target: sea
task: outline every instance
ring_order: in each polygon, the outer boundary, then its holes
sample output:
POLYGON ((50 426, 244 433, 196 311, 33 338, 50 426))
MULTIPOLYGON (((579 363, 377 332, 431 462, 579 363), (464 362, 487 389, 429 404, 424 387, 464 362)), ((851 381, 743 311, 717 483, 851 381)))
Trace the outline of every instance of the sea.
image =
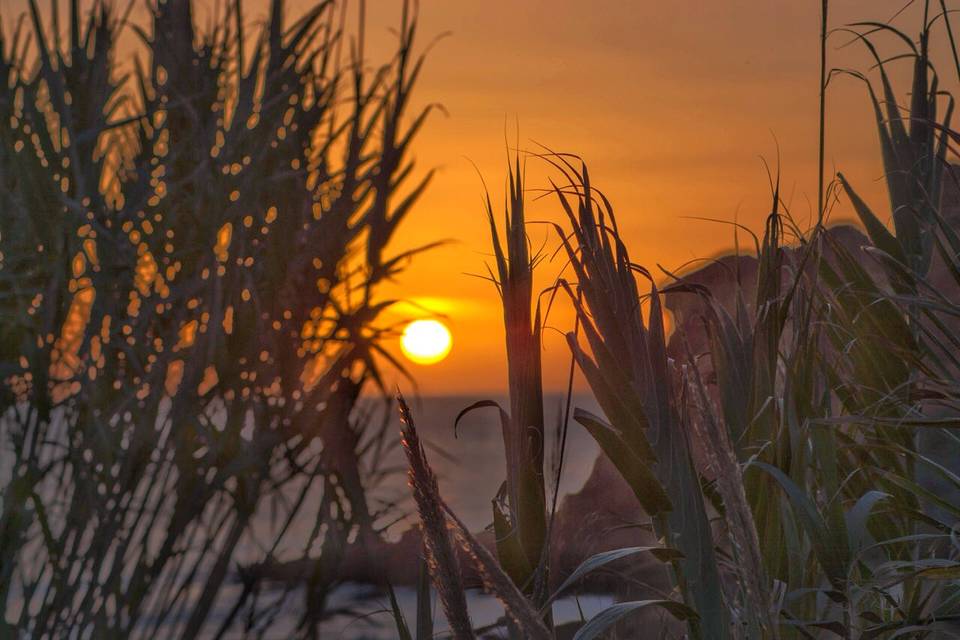
MULTIPOLYGON (((480 400, 492 400, 509 410, 507 397, 437 396, 408 399, 430 463, 438 477, 441 495, 472 531, 479 532, 491 525, 491 502, 505 478, 506 468, 499 414, 495 408, 480 408, 465 415, 454 430, 455 417, 465 408, 480 400)), ((322 638, 349 640, 378 640, 397 637, 392 611, 386 594, 372 592, 368 585, 348 584, 339 588, 328 601, 328 610, 343 609, 346 613, 332 616, 320 625, 322 638)), ((580 490, 591 471, 600 451, 590 435, 571 418, 568 422, 559 487, 559 498, 580 490)), ((396 501, 399 511, 409 515, 388 529, 387 537, 394 540, 415 521, 415 508, 403 472, 407 461, 398 446, 385 452, 382 465, 400 471, 389 476, 387 481, 370 496, 371 500, 396 501)), ((552 477, 560 456, 566 401, 565 394, 547 394, 544 401, 546 432, 545 453, 548 478, 552 477)), ((612 598, 600 594, 558 600, 554 605, 554 620, 558 623, 589 618, 613 602, 612 598)), ((477 627, 492 625, 503 616, 503 609, 495 598, 477 591, 467 594, 472 620, 477 627)), ((288 598, 285 613, 276 620, 266 638, 287 638, 301 613, 302 595, 294 594, 288 598)), ((415 589, 399 586, 396 590, 397 600, 411 628, 415 626, 417 602, 415 589)), ((594 398, 586 394, 575 394, 570 401, 571 410, 576 407, 600 414, 594 398)), ((434 595, 434 634, 441 634, 448 627, 434 595)), ((395 435, 400 433, 399 418, 394 416, 389 430, 395 435)), ((220 601, 232 602, 229 591, 239 587, 230 585, 220 601)))

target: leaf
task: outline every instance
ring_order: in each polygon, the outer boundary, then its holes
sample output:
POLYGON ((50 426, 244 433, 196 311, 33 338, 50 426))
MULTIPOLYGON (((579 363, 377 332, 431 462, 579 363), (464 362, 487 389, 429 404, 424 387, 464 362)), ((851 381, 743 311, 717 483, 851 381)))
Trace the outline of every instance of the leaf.
POLYGON ((864 494, 846 514, 846 524, 848 533, 850 552, 854 557, 869 544, 870 536, 867 526, 870 515, 874 507, 880 502, 892 496, 887 493, 876 490, 871 490, 864 494))
POLYGON ((650 607, 656 607, 665 610, 678 620, 684 621, 691 620, 696 620, 700 617, 689 607, 681 603, 670 600, 643 600, 615 604, 601 611, 578 630, 573 640, 592 640, 599 637, 610 627, 626 616, 637 611, 650 607))
POLYGON ((612 562, 635 555, 648 552, 662 561, 667 561, 683 556, 677 550, 661 547, 645 546, 641 547, 627 547, 599 553, 592 556, 581 563, 554 592, 547 601, 544 606, 548 605, 562 595, 564 591, 584 576, 612 562))
POLYGON ((795 515, 812 543, 816 556, 831 583, 838 591, 842 592, 846 589, 848 558, 848 544, 845 539, 842 545, 838 544, 813 502, 794 481, 779 469, 767 463, 755 461, 750 465, 768 473, 781 487, 787 495, 795 515))
POLYGON ((939 567, 933 567, 921 570, 918 574, 921 578, 937 580, 960 580, 960 564, 952 564, 954 565, 939 567))
POLYGON ((615 429, 601 418, 587 411, 577 408, 574 412, 574 419, 588 431, 618 470, 630 487, 648 515, 652 516, 672 508, 672 503, 663 486, 651 470, 650 465, 632 450, 615 429))
MULTIPOLYGON (((533 568, 524 551, 515 527, 511 523, 501 499, 494 499, 492 503, 494 530, 497 558, 501 566, 510 577, 516 585, 523 586, 529 579, 533 572, 533 568)), ((502 495, 505 490, 503 486, 498 494, 502 495)))
POLYGON ((838 178, 851 201, 873 244, 904 265, 909 264, 899 241, 876 216, 865 202, 859 196, 843 175, 842 173, 838 173, 838 178))
POLYGON ((387 586, 388 595, 390 600, 391 610, 397 630, 398 636, 400 640, 413 640, 402 611, 399 605, 392 585, 388 583, 387 586))
POLYGON ((502 423, 509 423, 509 416, 503 408, 496 401, 490 400, 482 400, 473 403, 459 412, 455 418, 454 427, 455 436, 457 435, 457 431, 460 420, 468 414, 478 409, 491 407, 496 408, 499 412, 502 423))
POLYGON ((839 637, 847 637, 847 629, 840 621, 817 621, 808 623, 804 626, 825 630, 831 632, 839 637))

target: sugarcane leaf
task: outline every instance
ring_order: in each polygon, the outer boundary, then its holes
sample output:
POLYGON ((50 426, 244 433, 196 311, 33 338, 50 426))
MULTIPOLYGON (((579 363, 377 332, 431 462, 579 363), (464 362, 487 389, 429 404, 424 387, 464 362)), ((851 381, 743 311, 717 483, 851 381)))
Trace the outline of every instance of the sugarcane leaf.
POLYGON ((544 606, 548 605, 563 594, 568 589, 579 580, 588 574, 613 562, 636 555, 644 553, 649 553, 664 562, 682 557, 678 550, 663 547, 638 546, 636 547, 627 547, 599 553, 592 556, 581 563, 574 570, 554 592, 544 606))
POLYGON ((670 600, 643 600, 618 603, 603 610, 593 617, 575 633, 574 640, 593 640, 600 637, 612 626, 628 615, 649 608, 659 608, 671 614, 675 619, 683 621, 699 619, 699 617, 693 609, 681 603, 670 600))
MULTIPOLYGON (((517 585, 525 585, 533 573, 533 569, 522 546, 517 528, 513 525, 499 500, 495 499, 492 506, 495 541, 497 558, 503 569, 517 585)), ((500 494, 504 493, 505 488, 501 487, 500 494)))
POLYGON ((842 174, 838 172, 838 177, 853 205, 856 212, 874 245, 905 265, 909 264, 904 253, 903 248, 896 238, 876 216, 869 207, 860 197, 842 174))
POLYGON ((871 490, 862 495, 846 514, 846 519, 851 555, 857 555, 870 544, 871 537, 867 527, 870 516, 877 504, 892 497, 890 494, 876 490, 871 490))
POLYGON ((841 592, 845 589, 847 578, 848 554, 848 542, 844 534, 842 541, 837 540, 837 532, 830 531, 814 503, 793 480, 779 469, 764 462, 755 461, 750 465, 765 472, 775 480, 787 496, 793 511, 812 544, 817 558, 832 585, 841 592))
POLYGON ((387 588, 391 609, 399 640, 413 640, 413 639, 402 611, 398 603, 393 586, 388 583, 387 588))
POLYGON ((613 427, 601 418, 577 407, 573 418, 589 432, 629 485, 640 503, 648 514, 653 515, 672 509, 672 503, 663 486, 651 469, 649 463, 635 453, 613 427))

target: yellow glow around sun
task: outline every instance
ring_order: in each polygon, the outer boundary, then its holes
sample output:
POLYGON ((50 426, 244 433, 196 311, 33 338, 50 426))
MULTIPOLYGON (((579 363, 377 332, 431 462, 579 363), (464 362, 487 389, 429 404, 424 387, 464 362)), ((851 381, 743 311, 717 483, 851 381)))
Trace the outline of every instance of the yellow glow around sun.
POLYGON ((451 350, 452 338, 449 329, 439 321, 430 319, 412 321, 406 326, 401 337, 401 348, 404 355, 414 363, 425 365, 433 364, 445 359, 451 350))

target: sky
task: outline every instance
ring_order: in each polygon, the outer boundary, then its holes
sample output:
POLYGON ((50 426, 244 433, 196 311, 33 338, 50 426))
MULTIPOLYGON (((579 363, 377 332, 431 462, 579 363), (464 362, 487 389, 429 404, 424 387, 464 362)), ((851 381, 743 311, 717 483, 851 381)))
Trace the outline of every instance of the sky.
MULTIPOLYGON (((733 249, 732 226, 693 218, 739 221, 760 233, 772 199, 762 159, 781 168, 784 197, 798 220, 808 221, 816 207, 820 1, 811 0, 730 0, 726 2, 627 0, 492 0, 484 2, 425 0, 421 6, 421 30, 426 35, 450 32, 431 52, 420 88, 420 100, 441 102, 449 115, 434 118, 423 133, 417 153, 424 167, 437 167, 437 177, 401 233, 404 244, 449 237, 453 243, 413 262, 397 288, 405 296, 439 301, 438 310, 448 312, 454 343, 450 358, 429 367, 411 367, 424 393, 495 392, 505 387, 503 334, 496 292, 489 282, 464 274, 481 274, 490 258, 489 238, 480 198, 484 191, 473 164, 480 170, 497 204, 503 200, 506 145, 537 151, 540 143, 554 150, 577 153, 587 161, 593 182, 611 198, 633 260, 656 270, 658 264, 672 271, 733 249)), ((828 90, 827 175, 841 169, 884 217, 889 215, 874 122, 863 84, 838 75, 828 90)), ((560 390, 566 385, 570 355, 559 335, 572 327, 571 316, 560 309, 545 334, 545 385, 560 390)), ((833 29, 861 20, 890 20, 907 0, 833 1, 830 20, 833 29)), ((870 61, 846 33, 836 32, 830 39, 829 66, 869 71, 870 61)), ((555 199, 533 203, 530 220, 561 220, 555 199)), ((528 161, 528 189, 548 187, 548 173, 540 160, 528 161)), ((395 2, 370 2, 371 22, 388 19, 395 2)), ((543 265, 539 286, 548 287, 562 267, 557 260, 543 265)), ((533 226, 530 233, 533 244, 557 245, 545 226, 533 226)), ((918 30, 918 12, 908 10, 894 23, 912 33, 918 30)), ((836 222, 852 217, 845 199, 831 213, 836 222)), ((889 53, 900 53, 894 40, 880 39, 889 53)), ((956 77, 944 60, 943 76, 956 77)))
MULTIPOLYGON (((443 106, 428 122, 413 150, 420 170, 436 169, 435 179, 399 232, 396 251, 443 239, 450 243, 418 258, 384 294, 415 303, 397 307, 395 315, 421 315, 415 304, 441 313, 454 334, 451 356, 436 365, 408 365, 422 394, 490 394, 504 390, 506 379, 501 313, 494 285, 480 278, 490 257, 489 231, 481 201, 485 179, 495 204, 502 202, 508 148, 538 152, 542 144, 556 151, 577 153, 587 161, 593 182, 611 199, 633 260, 659 273, 658 265, 674 272, 733 249, 733 226, 701 218, 741 223, 759 233, 770 208, 770 190, 764 161, 781 170, 784 199, 801 223, 812 218, 817 188, 819 0, 591 0, 421 0, 420 46, 432 45, 414 103, 443 106)), ((863 84, 838 75, 828 88, 827 175, 841 169, 882 216, 889 217, 875 127, 863 84)), ((553 390, 565 388, 570 356, 561 336, 573 326, 570 311, 562 304, 550 317, 544 339, 545 385, 553 390)), ((366 13, 371 59, 383 61, 394 41, 401 0, 368 0, 366 13)), ((908 0, 832 0, 830 26, 836 30, 859 20, 890 20, 908 0)), ((562 220, 555 199, 535 199, 551 175, 543 162, 532 158, 526 163, 530 221, 562 220)), ((829 66, 869 72, 871 61, 847 33, 836 31, 829 40, 829 66)), ((531 243, 552 250, 557 241, 546 225, 530 225, 531 243)), ((897 16, 894 24, 913 34, 919 29, 919 3, 897 16)), ((556 259, 542 265, 537 287, 548 287, 563 266, 556 259)), ((245 0, 250 22, 263 19, 267 0, 245 0)), ((830 216, 837 221, 851 218, 849 205, 842 198, 830 216)), ((18 12, 25 0, 0 0, 4 16, 18 12)), ((902 46, 888 37, 877 41, 890 56, 902 52, 902 46)), ((306 10, 313 0, 288 0, 290 15, 306 10)), ((953 68, 944 60, 940 65, 945 82, 955 84, 953 68)), ((200 13, 212 3, 197 0, 200 13)), ((399 354, 398 339, 387 346, 399 354)))

